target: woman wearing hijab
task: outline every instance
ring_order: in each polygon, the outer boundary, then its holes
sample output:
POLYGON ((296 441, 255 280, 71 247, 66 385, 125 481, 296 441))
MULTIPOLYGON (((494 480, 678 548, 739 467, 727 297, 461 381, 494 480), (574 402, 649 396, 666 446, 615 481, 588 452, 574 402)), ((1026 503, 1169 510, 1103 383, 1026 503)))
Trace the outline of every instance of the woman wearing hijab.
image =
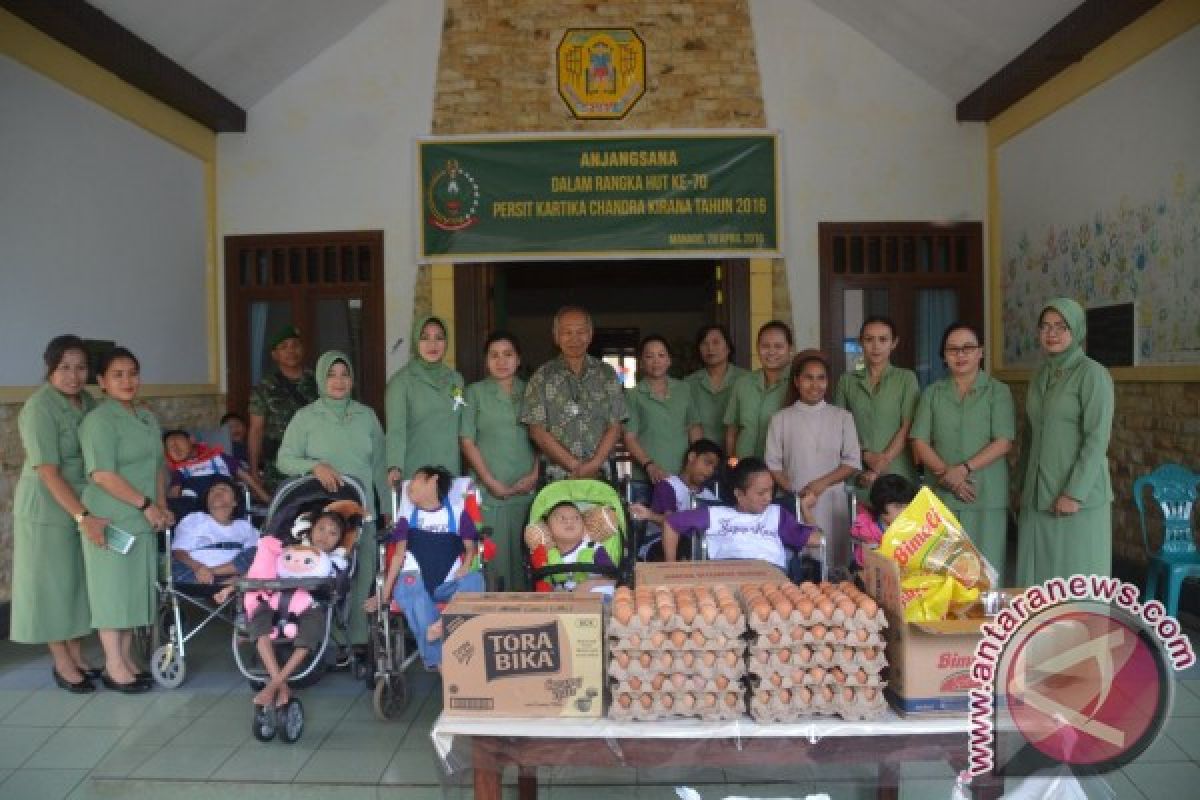
MULTIPOLYGON (((338 351, 328 351, 318 361, 315 373, 320 397, 296 413, 286 429, 277 457, 277 466, 281 473, 290 476, 313 474, 327 491, 334 491, 342 484, 343 476, 353 477, 364 488, 368 509, 390 497, 384 461, 384 436, 382 428, 373 410, 351 398, 354 377, 351 363, 346 355, 338 351)), ((354 610, 349 619, 350 645, 364 645, 367 641, 366 616, 360 610, 373 585, 376 563, 374 552, 376 543, 373 525, 365 520, 358 541, 358 567, 349 608, 354 610)))
POLYGON ((1087 332, 1085 313, 1080 305, 1067 297, 1050 301, 1039 314, 1039 340, 1046 358, 1029 384, 1025 407, 1027 423, 1024 428, 1017 477, 1021 484, 1017 574, 1018 585, 1027 586, 1078 573, 1108 575, 1111 570, 1111 503, 1113 498, 1106 453, 1109 444, 1115 401, 1113 383, 1107 369, 1084 354, 1082 347, 1087 332))
POLYGON ((385 403, 387 424, 386 453, 389 480, 394 486, 421 466, 432 465, 443 467, 456 476, 462 473, 459 441, 460 413, 466 402, 462 375, 443 363, 448 347, 448 332, 444 321, 433 315, 418 320, 413 327, 409 362, 394 374, 387 384, 385 403))

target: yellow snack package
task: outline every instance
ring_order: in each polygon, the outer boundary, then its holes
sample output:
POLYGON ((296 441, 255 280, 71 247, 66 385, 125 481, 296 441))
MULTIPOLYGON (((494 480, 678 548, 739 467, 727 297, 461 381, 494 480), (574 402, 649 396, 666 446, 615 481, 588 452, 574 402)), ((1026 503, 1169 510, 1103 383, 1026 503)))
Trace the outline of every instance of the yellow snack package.
POLYGON ((979 600, 980 590, 976 588, 968 589, 950 575, 916 574, 902 578, 900 596, 903 609, 903 617, 906 622, 919 622, 945 619, 949 613, 962 614, 979 600))
POLYGON ((967 536, 958 520, 928 487, 923 487, 907 507, 884 532, 879 547, 880 553, 898 563, 902 573, 945 575, 955 578, 963 587, 984 589, 996 586, 998 579, 995 570, 982 556, 967 536))

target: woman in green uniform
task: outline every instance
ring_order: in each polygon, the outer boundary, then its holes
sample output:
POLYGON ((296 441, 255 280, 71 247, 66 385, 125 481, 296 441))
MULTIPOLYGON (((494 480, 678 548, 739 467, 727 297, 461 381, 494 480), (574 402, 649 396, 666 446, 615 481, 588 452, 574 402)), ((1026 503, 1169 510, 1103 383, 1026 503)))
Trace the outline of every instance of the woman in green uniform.
POLYGON ((460 413, 465 400, 463 392, 464 382, 462 376, 443 362, 449 345, 446 324, 438 317, 430 316, 419 320, 414 324, 408 363, 393 375, 386 388, 385 407, 387 423, 386 460, 392 485, 396 485, 419 467, 429 465, 444 467, 456 476, 462 473, 459 441, 460 413))
POLYGON ((691 385, 668 376, 672 358, 667 340, 659 335, 650 335, 642 339, 638 348, 640 377, 635 387, 625 391, 628 419, 625 425, 624 442, 633 461, 634 501, 649 505, 652 485, 680 472, 689 443, 701 437, 702 430, 692 399, 691 385))
POLYGON ((463 457, 471 470, 474 481, 483 491, 483 513, 485 524, 491 528, 496 553, 488 569, 491 586, 500 591, 526 591, 528 586, 522 549, 522 536, 538 479, 537 461, 526 429, 519 421, 521 399, 524 395, 525 382, 516 376, 521 360, 519 343, 511 333, 496 331, 487 338, 484 349, 488 377, 467 387, 459 435, 463 457))
POLYGON ((95 690, 82 654, 80 639, 92 631, 85 581, 81 535, 102 546, 105 520, 90 514, 79 497, 86 483, 78 430, 84 416, 96 403, 84 387, 87 379, 87 355, 83 341, 75 335, 62 335, 51 340, 44 353, 47 382, 30 396, 18 414, 18 428, 25 454, 14 497, 14 540, 10 636, 14 642, 48 644, 53 660, 52 673, 57 686, 78 694, 95 690))
POLYGON ((1029 384, 1025 408, 1027 423, 1023 431, 1018 477, 1021 482, 1017 576, 1018 586, 1034 585, 1054 577, 1079 573, 1107 575, 1111 572, 1111 505, 1113 497, 1106 453, 1109 444, 1115 402, 1113 383, 1107 369, 1084 354, 1082 346, 1087 334, 1085 313, 1080 305, 1067 297, 1050 301, 1039 315, 1039 340, 1046 358, 1029 384))
MULTIPOLYGON (((315 372, 320 398, 296 413, 287 427, 277 457, 277 467, 283 475, 294 476, 312 474, 328 492, 336 491, 341 484, 343 475, 354 478, 362 487, 369 510, 379 507, 390 495, 384 461, 384 435, 375 411, 351 398, 354 377, 350 360, 340 351, 328 351, 319 358, 315 372)), ((367 640, 367 625, 363 605, 373 585, 376 567, 376 537, 373 523, 365 521, 357 543, 357 571, 350 602, 349 635, 351 645, 364 645, 367 640)))
POLYGON ((685 377, 685 381, 691 388, 692 400, 701 425, 704 437, 720 444, 725 438, 725 427, 724 418, 734 382, 747 371, 732 363, 733 345, 727 329, 723 325, 711 324, 703 327, 698 331, 696 339, 696 350, 703 367, 685 377))
POLYGON ((725 427, 724 442, 726 454, 734 461, 747 456, 764 457, 768 427, 771 417, 782 408, 784 397, 790 384, 788 369, 792 354, 793 338, 789 326, 782 321, 773 320, 766 323, 759 329, 756 341, 761 368, 738 378, 733 386, 724 419, 725 427))
POLYGON ((973 326, 959 322, 948 327, 942 338, 941 351, 950 374, 926 388, 920 399, 910 434, 917 459, 924 465, 938 495, 957 517, 976 546, 996 571, 1005 587, 1006 562, 1008 489, 1008 468, 1006 457, 1016 433, 1011 393, 1007 385, 982 372, 982 338, 973 326))
POLYGON ((173 524, 174 519, 166 506, 166 476, 159 424, 153 413, 135 403, 140 385, 140 366, 134 354, 119 346, 102 358, 97 379, 107 398, 85 417, 80 427, 80 442, 89 481, 81 497, 91 514, 110 520, 113 528, 132 535, 132 545, 126 553, 88 541, 83 549, 92 627, 98 630, 105 656, 105 673, 100 677, 106 687, 128 693, 147 691, 151 685, 148 676, 139 674, 132 652, 132 629, 153 623, 155 611, 155 584, 158 552, 155 534, 173 524))
POLYGON ((866 491, 877 477, 884 474, 897 474, 916 484, 916 474, 908 449, 909 430, 920 394, 916 373, 891 365, 891 356, 899 342, 894 322, 887 317, 875 316, 867 319, 861 326, 859 339, 864 351, 864 367, 840 376, 833 397, 833 404, 850 411, 854 417, 862 452, 863 472, 859 475, 860 497, 865 498, 866 491))

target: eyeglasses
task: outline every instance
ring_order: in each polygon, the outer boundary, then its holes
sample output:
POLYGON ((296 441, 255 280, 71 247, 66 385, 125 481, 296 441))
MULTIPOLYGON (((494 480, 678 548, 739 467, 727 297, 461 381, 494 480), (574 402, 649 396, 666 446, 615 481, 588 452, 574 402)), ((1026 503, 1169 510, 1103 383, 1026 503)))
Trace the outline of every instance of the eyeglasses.
POLYGON ((1060 322, 1043 322, 1038 324, 1038 330, 1042 333, 1058 333, 1060 334, 1069 331, 1069 326, 1060 322))
POLYGON ((972 345, 965 345, 958 347, 946 347, 944 351, 946 355, 952 356, 963 355, 971 355, 982 348, 980 345, 974 344, 972 345))

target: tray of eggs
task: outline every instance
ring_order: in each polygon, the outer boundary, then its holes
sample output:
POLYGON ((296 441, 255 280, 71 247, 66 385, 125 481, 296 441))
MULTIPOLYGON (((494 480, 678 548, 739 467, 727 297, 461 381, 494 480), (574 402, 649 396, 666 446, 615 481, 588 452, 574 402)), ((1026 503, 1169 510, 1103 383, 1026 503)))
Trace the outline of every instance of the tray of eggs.
POLYGON ((747 648, 745 614, 733 590, 723 585, 707 586, 646 586, 632 590, 622 587, 614 593, 608 629, 611 696, 610 714, 613 718, 647 720, 672 717, 731 718, 744 714, 745 653, 747 648))
POLYGON ((815 714, 839 715, 851 720, 875 717, 886 708, 881 673, 886 664, 882 631, 886 621, 876 602, 847 581, 839 584, 787 583, 745 584, 738 589, 746 608, 750 637, 747 659, 751 691, 749 707, 751 715, 762 721, 784 721, 815 714))

